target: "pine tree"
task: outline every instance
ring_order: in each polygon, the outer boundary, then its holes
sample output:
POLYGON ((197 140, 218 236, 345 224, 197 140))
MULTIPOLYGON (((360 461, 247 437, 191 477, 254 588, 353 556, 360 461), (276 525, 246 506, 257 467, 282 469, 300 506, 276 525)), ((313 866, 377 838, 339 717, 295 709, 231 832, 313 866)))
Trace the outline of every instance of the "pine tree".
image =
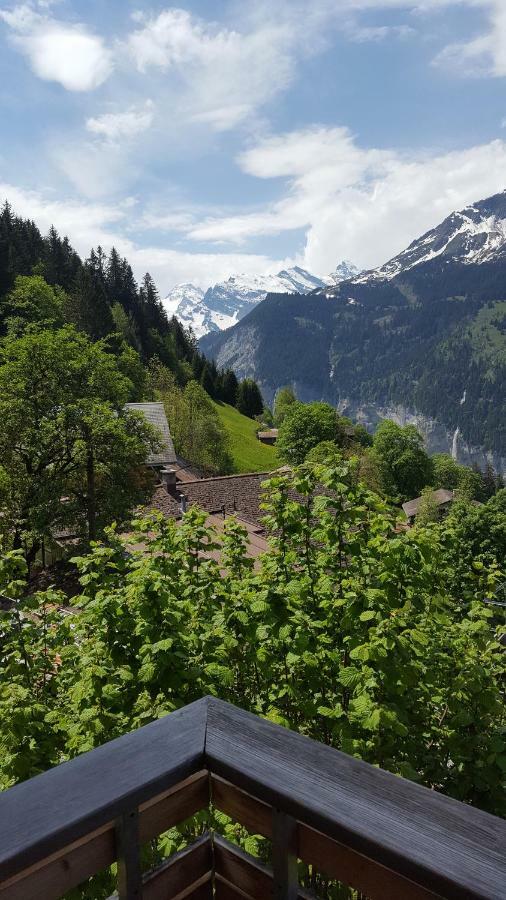
POLYGON ((257 415, 261 415, 264 405, 260 390, 256 382, 252 379, 246 379, 239 384, 237 395, 237 409, 244 415, 253 418, 257 415))
POLYGON ((96 278, 91 266, 86 263, 81 269, 76 279, 75 287, 68 299, 66 313, 67 319, 81 331, 85 332, 94 340, 104 337, 115 329, 112 313, 101 280, 96 278))
POLYGON ((211 369, 208 363, 206 363, 203 368, 200 380, 201 385, 210 397, 214 397, 215 391, 215 384, 211 373, 211 369))
POLYGON ((237 396, 239 384, 236 376, 233 370, 229 369, 223 372, 221 393, 223 401, 235 407, 237 400, 237 396))

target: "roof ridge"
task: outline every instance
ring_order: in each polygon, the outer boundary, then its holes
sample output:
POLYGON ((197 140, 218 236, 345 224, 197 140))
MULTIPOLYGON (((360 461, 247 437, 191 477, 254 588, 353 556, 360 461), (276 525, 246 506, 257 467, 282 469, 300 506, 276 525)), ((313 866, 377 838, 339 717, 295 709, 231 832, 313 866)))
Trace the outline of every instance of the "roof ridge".
POLYGON ((267 470, 263 472, 238 473, 220 476, 213 476, 206 478, 196 479, 186 482, 185 481, 185 486, 196 484, 237 479, 273 474, 267 470))

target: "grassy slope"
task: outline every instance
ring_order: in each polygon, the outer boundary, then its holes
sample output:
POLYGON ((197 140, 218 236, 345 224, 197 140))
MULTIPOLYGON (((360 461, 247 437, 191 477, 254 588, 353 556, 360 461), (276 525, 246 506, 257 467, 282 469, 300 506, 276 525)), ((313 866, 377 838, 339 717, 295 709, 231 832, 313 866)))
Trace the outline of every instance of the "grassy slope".
POLYGON ((228 434, 230 442, 230 450, 234 463, 235 470, 239 473, 259 471, 271 471, 279 465, 277 454, 275 447, 264 445, 256 439, 256 431, 259 426, 257 422, 241 414, 234 408, 226 404, 215 402, 215 406, 222 422, 228 434))

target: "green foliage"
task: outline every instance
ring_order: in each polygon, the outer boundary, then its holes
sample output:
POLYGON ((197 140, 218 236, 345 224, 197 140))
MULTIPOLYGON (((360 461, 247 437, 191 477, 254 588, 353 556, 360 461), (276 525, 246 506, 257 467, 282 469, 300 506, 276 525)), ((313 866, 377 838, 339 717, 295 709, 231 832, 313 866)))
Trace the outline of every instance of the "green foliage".
POLYGON ((455 490, 458 496, 470 500, 485 500, 496 492, 496 477, 492 470, 482 475, 481 471, 476 471, 464 465, 460 464, 449 455, 440 453, 431 457, 432 471, 432 482, 435 488, 443 488, 455 490))
POLYGON ((236 406, 240 413, 251 418, 253 418, 262 413, 264 406, 263 399, 257 384, 253 379, 246 378, 239 385, 237 392, 237 397, 236 406))
POLYGON ((389 420, 384 420, 379 425, 374 436, 373 445, 375 453, 381 462, 383 469, 383 481, 386 492, 393 498, 400 500, 406 500, 411 499, 419 495, 424 487, 431 484, 432 478, 432 469, 431 460, 424 448, 422 437, 413 425, 401 426, 389 420))
POLYGON ((124 413, 124 404, 133 386, 119 371, 114 357, 99 343, 94 344, 68 325, 60 330, 28 333, 22 338, 4 343, 0 359, 0 456, 4 473, 1 510, 3 526, 15 547, 26 546, 28 561, 33 560, 42 539, 58 529, 65 529, 84 539, 94 539, 114 518, 122 522, 145 496, 145 486, 137 469, 144 462, 148 446, 156 445, 157 437, 151 427, 136 415, 124 413))
POLYGON ((233 471, 238 473, 259 472, 266 472, 271 471, 279 465, 279 461, 276 447, 263 444, 257 438, 256 433, 259 427, 258 423, 243 415, 236 409, 224 403, 216 402, 215 407, 220 420, 227 434, 229 451, 232 459, 233 471))
POLYGON ((296 396, 293 390, 290 386, 286 386, 279 389, 275 396, 273 412, 275 426, 279 428, 283 422, 289 409, 296 401, 296 396))
POLYGON ((201 385, 192 380, 181 390, 174 383, 171 389, 166 388, 161 394, 177 453, 206 472, 225 474, 232 469, 232 461, 229 453, 228 438, 212 400, 201 385))
MULTIPOLYGON (((459 605, 472 601, 474 597, 475 582, 478 572, 483 577, 504 567, 506 556, 506 490, 502 489, 485 504, 477 504, 464 498, 453 504, 449 514, 442 522, 441 529, 448 565, 449 588, 459 605)), ((489 596, 493 597, 496 589, 495 584, 499 576, 494 575, 489 586, 489 596)))
POLYGON ((0 302, 0 320, 4 319, 6 328, 10 335, 14 336, 21 335, 29 326, 50 327, 56 327, 63 324, 63 308, 64 296, 63 290, 51 287, 41 276, 17 276, 12 290, 0 302))
POLYGON ((338 413, 329 404, 316 402, 307 404, 297 401, 289 406, 279 431, 277 446, 280 458, 288 463, 297 465, 302 463, 310 451, 322 442, 335 442, 340 434, 338 413))
POLYGON ((230 369, 223 372, 220 394, 220 398, 223 402, 232 406, 235 406, 237 401, 237 395, 239 384, 234 372, 230 369))
MULTIPOLYGON (((180 525, 157 516, 135 523, 126 544, 111 530, 106 542, 78 561, 83 591, 70 622, 53 610, 48 629, 45 609, 55 595, 37 597, 38 613, 19 631, 15 612, 6 614, 0 656, 0 733, 4 752, 0 754, 0 772, 4 785, 137 727, 209 692, 404 776, 497 813, 505 812, 502 785, 506 765, 504 691, 505 661, 485 599, 500 573, 485 566, 472 572, 472 600, 459 606, 449 589, 447 536, 438 524, 397 535, 389 508, 359 483, 347 462, 338 462, 277 475, 266 484, 265 504, 271 546, 256 569, 245 553, 247 534, 235 520, 226 522, 223 538, 206 526, 206 513, 191 508, 180 525), (220 562, 205 555, 222 544, 220 562), (37 694, 29 697, 28 679, 37 694)), ((3 564, 4 582, 16 582, 18 560, 10 555, 3 564)))
POLYGON ((434 493, 431 487, 427 487, 422 490, 421 499, 416 518, 416 522, 417 526, 424 526, 439 520, 439 507, 434 497, 434 493))

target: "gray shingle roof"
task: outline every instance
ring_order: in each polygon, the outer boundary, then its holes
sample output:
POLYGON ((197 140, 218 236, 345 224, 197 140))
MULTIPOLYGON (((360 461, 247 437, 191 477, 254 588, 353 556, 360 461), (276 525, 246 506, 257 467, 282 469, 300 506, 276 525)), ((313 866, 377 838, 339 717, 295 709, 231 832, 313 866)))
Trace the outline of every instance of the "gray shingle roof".
MULTIPOLYGON (((439 489, 432 492, 431 496, 433 501, 439 506, 450 502, 454 499, 454 495, 453 491, 445 489, 439 489)), ((419 507, 422 500, 421 496, 402 504, 402 508, 408 518, 415 516, 418 514, 419 507)))
POLYGON ((163 404, 162 402, 145 402, 141 403, 127 403, 125 408, 142 413, 150 424, 156 427, 162 433, 163 447, 162 452, 156 453, 150 452, 146 460, 146 464, 156 466, 162 466, 176 464, 176 456, 170 431, 163 404))

